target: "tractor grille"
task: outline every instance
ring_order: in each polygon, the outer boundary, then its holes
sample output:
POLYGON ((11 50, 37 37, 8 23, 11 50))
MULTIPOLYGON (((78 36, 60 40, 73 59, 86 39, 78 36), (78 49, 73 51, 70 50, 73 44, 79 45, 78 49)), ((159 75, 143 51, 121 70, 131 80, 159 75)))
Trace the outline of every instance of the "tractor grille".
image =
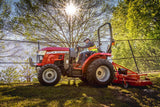
POLYGON ((37 57, 37 61, 38 63, 42 63, 42 62, 44 55, 38 55, 37 57))

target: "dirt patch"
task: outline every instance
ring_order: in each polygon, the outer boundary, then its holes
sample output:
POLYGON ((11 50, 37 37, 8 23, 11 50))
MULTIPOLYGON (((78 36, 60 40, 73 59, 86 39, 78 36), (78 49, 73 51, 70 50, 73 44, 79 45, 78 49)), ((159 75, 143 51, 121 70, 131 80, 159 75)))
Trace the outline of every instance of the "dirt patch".
POLYGON ((140 106, 137 102, 136 100, 131 97, 133 95, 130 93, 122 92, 118 91, 114 91, 116 92, 113 92, 113 94, 117 100, 121 101, 122 102, 127 104, 128 105, 133 106, 131 107, 136 107, 140 106))

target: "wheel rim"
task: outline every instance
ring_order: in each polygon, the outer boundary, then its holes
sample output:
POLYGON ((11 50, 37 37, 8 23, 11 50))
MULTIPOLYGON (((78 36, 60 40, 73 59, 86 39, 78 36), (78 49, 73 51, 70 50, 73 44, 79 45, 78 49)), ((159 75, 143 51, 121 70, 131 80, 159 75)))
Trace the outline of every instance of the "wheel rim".
POLYGON ((98 80, 102 82, 106 82, 110 77, 111 73, 110 75, 110 71, 108 67, 106 66, 102 66, 98 67, 98 69, 96 71, 96 76, 98 80))
POLYGON ((123 81, 123 86, 124 88, 128 88, 128 84, 127 81, 125 85, 123 81))
POLYGON ((50 68, 46 69, 43 73, 42 77, 45 82, 47 83, 51 83, 55 81, 57 77, 57 73, 54 69, 50 68))

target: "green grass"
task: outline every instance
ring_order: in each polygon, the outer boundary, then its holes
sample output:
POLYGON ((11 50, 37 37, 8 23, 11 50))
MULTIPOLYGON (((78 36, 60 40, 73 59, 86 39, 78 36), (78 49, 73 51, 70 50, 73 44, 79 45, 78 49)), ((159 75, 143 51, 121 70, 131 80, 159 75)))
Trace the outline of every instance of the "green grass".
POLYGON ((107 88, 98 88, 89 86, 85 84, 79 80, 76 80, 76 85, 73 84, 73 80, 69 85, 67 80, 65 78, 61 81, 55 86, 45 87, 47 86, 41 86, 41 85, 37 83, 33 84, 16 84, 4 85, 0 85, 0 107, 23 107, 28 106, 35 107, 39 106, 50 107, 107 107, 111 106, 116 107, 129 107, 134 106, 132 107, 143 106, 160 106, 160 73, 149 74, 150 78, 154 85, 143 88, 131 87, 127 89, 125 89, 120 86, 115 85, 106 87, 107 88), (151 90, 151 92, 146 92, 146 90, 151 90))

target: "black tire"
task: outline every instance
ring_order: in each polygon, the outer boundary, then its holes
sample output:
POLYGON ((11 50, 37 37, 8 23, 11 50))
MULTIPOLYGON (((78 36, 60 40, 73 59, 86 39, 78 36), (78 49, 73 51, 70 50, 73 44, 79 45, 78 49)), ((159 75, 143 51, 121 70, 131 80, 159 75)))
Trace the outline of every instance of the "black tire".
POLYGON ((60 81, 61 77, 61 71, 59 67, 53 64, 46 64, 48 65, 44 65, 43 68, 42 66, 38 73, 38 79, 40 83, 41 84, 45 86, 52 86, 56 84, 60 81))
POLYGON ((113 65, 108 61, 104 59, 98 59, 94 61, 88 66, 87 73, 87 79, 89 84, 96 86, 104 87, 107 86, 113 81, 114 77, 114 72, 113 65), (101 78, 102 76, 102 80, 101 78))

